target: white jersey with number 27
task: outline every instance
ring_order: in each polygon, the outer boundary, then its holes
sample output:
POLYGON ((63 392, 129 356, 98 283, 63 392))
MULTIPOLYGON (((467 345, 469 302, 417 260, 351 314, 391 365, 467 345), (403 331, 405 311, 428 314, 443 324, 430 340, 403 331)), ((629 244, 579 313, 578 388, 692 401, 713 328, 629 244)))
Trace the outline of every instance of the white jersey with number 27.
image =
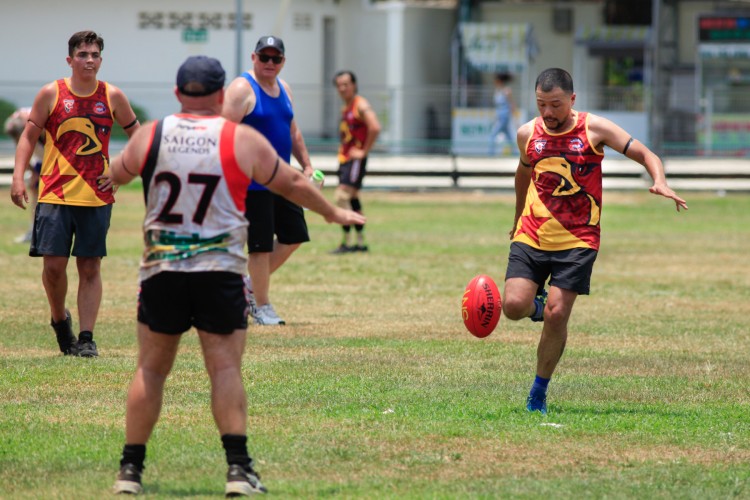
POLYGON ((238 167, 234 151, 234 132, 237 125, 217 116, 206 117, 176 113, 163 119, 160 138, 154 131, 154 141, 158 140, 158 157, 151 173, 145 166, 142 172, 146 202, 146 215, 144 221, 145 248, 141 264, 140 279, 144 280, 162 271, 190 272, 221 271, 246 274, 245 248, 248 223, 244 214, 245 198, 250 180, 238 167))

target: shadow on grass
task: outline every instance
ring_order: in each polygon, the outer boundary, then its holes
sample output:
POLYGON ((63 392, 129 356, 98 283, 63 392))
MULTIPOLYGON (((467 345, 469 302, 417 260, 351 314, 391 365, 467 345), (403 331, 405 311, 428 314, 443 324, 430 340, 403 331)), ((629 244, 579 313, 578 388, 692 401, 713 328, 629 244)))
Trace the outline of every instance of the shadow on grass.
POLYGON ((143 494, 148 495, 159 495, 171 497, 187 498, 192 497, 212 497, 223 496, 223 487, 211 488, 180 487, 179 485, 162 485, 158 483, 148 483, 146 480, 143 487, 143 494))

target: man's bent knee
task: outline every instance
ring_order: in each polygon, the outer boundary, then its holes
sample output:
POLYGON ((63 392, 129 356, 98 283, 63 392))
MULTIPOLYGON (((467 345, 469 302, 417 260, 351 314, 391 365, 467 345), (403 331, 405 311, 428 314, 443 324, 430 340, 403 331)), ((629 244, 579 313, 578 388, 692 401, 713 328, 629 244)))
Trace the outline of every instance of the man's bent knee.
POLYGON ((510 320, 520 320, 529 316, 529 311, 532 303, 515 300, 507 300, 503 303, 502 308, 503 314, 510 320))

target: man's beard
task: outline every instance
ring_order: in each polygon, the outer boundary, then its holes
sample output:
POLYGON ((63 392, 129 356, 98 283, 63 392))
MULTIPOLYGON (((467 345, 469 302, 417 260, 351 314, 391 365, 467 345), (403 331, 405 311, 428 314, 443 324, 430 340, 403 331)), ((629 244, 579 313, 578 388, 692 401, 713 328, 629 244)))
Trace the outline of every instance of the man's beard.
POLYGON ((563 126, 564 122, 559 121, 561 120, 554 119, 555 126, 550 125, 550 121, 545 120, 545 124, 548 130, 557 130, 563 126))

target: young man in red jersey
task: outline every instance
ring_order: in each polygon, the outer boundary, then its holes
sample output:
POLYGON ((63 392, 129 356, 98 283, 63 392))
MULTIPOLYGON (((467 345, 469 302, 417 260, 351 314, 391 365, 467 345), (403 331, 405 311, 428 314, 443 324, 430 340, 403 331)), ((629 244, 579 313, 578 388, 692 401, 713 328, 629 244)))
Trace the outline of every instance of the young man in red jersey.
POLYGON ((72 71, 71 77, 57 80, 44 86, 36 96, 26 124, 17 145, 11 193, 12 201, 22 209, 30 201, 24 181, 24 173, 41 134, 45 134, 45 152, 40 174, 39 194, 29 255, 43 257, 43 283, 51 310, 51 322, 62 354, 86 357, 98 356, 93 332, 102 298, 101 260, 106 254, 106 240, 114 197, 112 187, 106 175, 109 163, 108 148, 112 126, 116 122, 130 137, 138 127, 138 120, 125 95, 118 87, 96 79, 102 63, 103 39, 93 31, 81 31, 72 35, 68 42, 69 54, 66 60, 72 71), (75 256, 79 279, 77 299, 80 333, 77 339, 72 332, 72 319, 65 305, 68 285, 67 264, 71 254, 75 256))

